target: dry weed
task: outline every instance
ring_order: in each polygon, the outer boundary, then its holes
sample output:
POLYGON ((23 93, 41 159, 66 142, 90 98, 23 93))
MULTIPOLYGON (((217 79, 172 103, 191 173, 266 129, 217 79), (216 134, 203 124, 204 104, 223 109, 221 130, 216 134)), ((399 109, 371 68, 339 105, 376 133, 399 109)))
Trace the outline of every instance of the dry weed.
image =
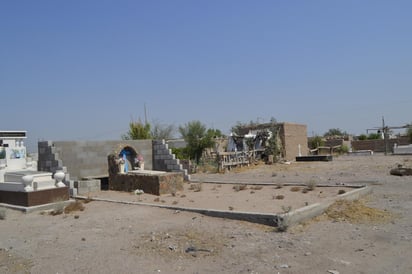
POLYGON ((328 208, 325 212, 325 214, 329 219, 342 222, 345 221, 352 223, 385 223, 390 221, 393 217, 391 213, 384 210, 369 207, 365 205, 365 201, 361 200, 350 201, 342 200, 338 200, 328 208))
POLYGON ((76 200, 76 201, 69 204, 64 208, 64 213, 69 214, 67 213, 78 211, 83 211, 85 208, 82 202, 76 200))
POLYGON ((299 192, 301 189, 301 187, 297 186, 293 186, 295 187, 291 187, 290 191, 295 192, 299 192))
POLYGON ((233 186, 233 189, 238 192, 239 191, 247 189, 247 185, 243 184, 237 184, 233 186))
POLYGON ((6 209, 2 208, 0 210, 0 220, 5 220, 6 218, 6 209))
POLYGON ((195 192, 200 192, 202 189, 202 184, 200 183, 192 183, 191 185, 190 183, 189 190, 191 190, 195 192))
POLYGON ((315 189, 317 185, 316 181, 313 179, 310 180, 310 181, 306 183, 306 187, 308 191, 311 191, 315 189))

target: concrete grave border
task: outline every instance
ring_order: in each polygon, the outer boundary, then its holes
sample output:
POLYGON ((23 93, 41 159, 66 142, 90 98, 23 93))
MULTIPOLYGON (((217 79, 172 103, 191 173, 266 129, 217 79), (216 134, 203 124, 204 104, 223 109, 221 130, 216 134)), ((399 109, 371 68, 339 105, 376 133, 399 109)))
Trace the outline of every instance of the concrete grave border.
POLYGON ((326 209, 337 200, 355 200, 372 192, 372 187, 363 185, 357 185, 355 189, 346 193, 333 198, 330 198, 322 202, 309 205, 292 211, 287 213, 279 214, 272 214, 256 212, 233 211, 225 210, 216 210, 204 208, 196 208, 176 206, 162 205, 149 203, 125 201, 101 198, 94 198, 82 196, 77 196, 74 198, 79 199, 107 202, 135 205, 147 206, 168 209, 179 211, 184 211, 202 214, 207 216, 246 221, 280 228, 283 227, 292 226, 317 216, 323 214, 326 209))

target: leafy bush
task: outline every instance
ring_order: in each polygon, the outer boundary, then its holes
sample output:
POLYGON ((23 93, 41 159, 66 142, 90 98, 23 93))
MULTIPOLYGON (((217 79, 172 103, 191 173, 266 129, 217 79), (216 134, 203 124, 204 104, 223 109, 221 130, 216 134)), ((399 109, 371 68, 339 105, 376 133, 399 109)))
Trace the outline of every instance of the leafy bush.
POLYGON ((412 127, 411 126, 407 129, 407 133, 406 133, 409 138, 409 142, 412 143, 412 127))
POLYGON ((377 133, 370 133, 367 138, 369 140, 374 140, 381 139, 381 134, 377 133))
POLYGON ((346 145, 342 145, 338 150, 338 151, 340 154, 344 154, 349 152, 349 147, 346 145))
POLYGON ((315 149, 320 146, 324 146, 325 143, 322 137, 320 136, 314 136, 309 139, 309 144, 308 144, 310 149, 315 149))

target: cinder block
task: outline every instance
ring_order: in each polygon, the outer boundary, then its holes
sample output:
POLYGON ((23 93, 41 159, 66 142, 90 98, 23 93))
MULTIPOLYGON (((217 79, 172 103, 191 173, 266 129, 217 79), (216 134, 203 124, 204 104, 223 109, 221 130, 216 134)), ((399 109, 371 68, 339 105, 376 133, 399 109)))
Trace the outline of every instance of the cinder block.
POLYGON ((90 192, 94 192, 102 190, 101 189, 101 183, 99 179, 91 179, 89 180, 80 180, 75 182, 74 185, 76 189, 77 187, 77 191, 79 195, 86 194, 90 192))
POLYGON ((72 197, 76 197, 78 194, 78 192, 76 188, 70 188, 70 196, 72 197))

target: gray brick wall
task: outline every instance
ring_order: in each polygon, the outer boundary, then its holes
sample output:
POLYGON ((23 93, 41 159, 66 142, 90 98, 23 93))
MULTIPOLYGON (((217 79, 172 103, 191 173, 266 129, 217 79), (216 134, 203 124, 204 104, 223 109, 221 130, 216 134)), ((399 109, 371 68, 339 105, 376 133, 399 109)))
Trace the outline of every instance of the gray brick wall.
POLYGON ((171 172, 182 172, 184 176, 185 180, 190 180, 190 176, 187 171, 187 170, 183 168, 182 164, 180 164, 180 160, 176 158, 164 140, 153 140, 153 169, 155 170, 171 172))
POLYGON ((125 141, 53 141, 39 142, 39 159, 38 164, 39 170, 48 171, 53 171, 57 168, 63 168, 63 164, 67 173, 69 172, 73 180, 80 180, 84 178, 93 178, 108 177, 108 163, 107 156, 112 153, 118 153, 124 148, 128 146, 133 148, 136 152, 143 155, 145 163, 145 169, 152 169, 152 140, 129 140, 125 141))

